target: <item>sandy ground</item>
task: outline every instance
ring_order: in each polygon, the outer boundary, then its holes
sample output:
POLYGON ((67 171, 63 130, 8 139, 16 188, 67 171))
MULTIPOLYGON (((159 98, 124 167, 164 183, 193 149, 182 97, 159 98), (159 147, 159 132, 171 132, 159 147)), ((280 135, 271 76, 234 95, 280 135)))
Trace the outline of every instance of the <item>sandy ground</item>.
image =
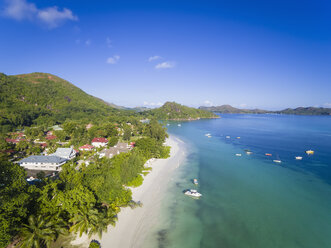
MULTIPOLYGON (((107 233, 103 233, 101 241, 98 237, 93 237, 100 241, 102 247, 106 248, 110 247, 115 248, 137 248, 142 247, 147 234, 151 227, 157 223, 157 220, 161 202, 172 174, 179 165, 185 160, 186 154, 184 144, 181 140, 173 136, 171 136, 167 139, 166 144, 171 147, 171 156, 167 159, 155 159, 149 162, 148 161, 148 166, 153 168, 152 170, 144 179, 143 185, 132 189, 132 197, 134 201, 139 201, 143 203, 143 207, 133 209, 129 208, 123 208, 118 216, 118 221, 115 227, 109 227, 107 233)), ((80 244, 80 247, 88 247, 89 240, 84 236, 72 242, 72 244, 80 244)))

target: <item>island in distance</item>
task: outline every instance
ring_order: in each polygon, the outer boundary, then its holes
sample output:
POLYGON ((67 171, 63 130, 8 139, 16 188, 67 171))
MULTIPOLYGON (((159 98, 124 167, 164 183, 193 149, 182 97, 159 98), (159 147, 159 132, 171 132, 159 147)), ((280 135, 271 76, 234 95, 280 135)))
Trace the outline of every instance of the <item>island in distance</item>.
POLYGON ((216 113, 222 113, 243 114, 282 114, 301 115, 331 115, 331 108, 315 107, 307 107, 289 108, 283 109, 285 110, 274 111, 258 109, 242 109, 233 107, 230 105, 223 105, 219 106, 212 106, 210 107, 200 106, 199 109, 204 110, 210 111, 216 113))

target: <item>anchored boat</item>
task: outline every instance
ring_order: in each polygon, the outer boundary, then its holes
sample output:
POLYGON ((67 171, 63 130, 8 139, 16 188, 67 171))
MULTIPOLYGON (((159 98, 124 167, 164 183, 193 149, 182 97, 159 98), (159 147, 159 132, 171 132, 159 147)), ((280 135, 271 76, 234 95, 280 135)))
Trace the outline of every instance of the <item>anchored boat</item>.
POLYGON ((184 193, 185 195, 193 197, 197 197, 198 198, 202 196, 203 195, 196 190, 192 189, 188 190, 187 189, 184 193))
POLYGON ((306 153, 308 155, 313 155, 314 153, 314 151, 312 150, 307 150, 306 153))

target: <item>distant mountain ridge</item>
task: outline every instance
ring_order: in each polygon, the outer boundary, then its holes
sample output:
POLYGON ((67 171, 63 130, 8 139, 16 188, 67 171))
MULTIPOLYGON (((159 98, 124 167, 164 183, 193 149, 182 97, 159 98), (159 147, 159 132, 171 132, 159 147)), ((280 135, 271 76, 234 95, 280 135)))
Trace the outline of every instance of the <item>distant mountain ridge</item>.
POLYGON ((284 114, 303 115, 331 115, 331 108, 315 107, 307 107, 289 108, 282 110, 277 111, 273 111, 257 109, 242 109, 233 107, 230 105, 223 105, 219 106, 214 106, 208 107, 200 106, 199 109, 200 109, 217 113, 228 113, 249 114, 264 114, 268 113, 277 114, 284 114))

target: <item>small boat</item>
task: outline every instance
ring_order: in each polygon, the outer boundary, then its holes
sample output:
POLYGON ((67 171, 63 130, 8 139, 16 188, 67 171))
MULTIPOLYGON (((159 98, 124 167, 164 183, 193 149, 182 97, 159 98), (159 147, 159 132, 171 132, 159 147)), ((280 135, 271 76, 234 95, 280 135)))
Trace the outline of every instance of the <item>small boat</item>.
POLYGON ((242 137, 237 137, 235 138, 240 139, 242 137))
POLYGON ((312 150, 307 150, 306 153, 308 155, 313 155, 314 153, 314 151, 312 150))
POLYGON ((168 126, 170 126, 169 122, 167 125, 168 126))
POLYGON ((181 124, 178 124, 178 127, 181 127, 181 124))
POLYGON ((238 153, 234 155, 238 156, 242 156, 242 154, 238 153))
POLYGON ((209 133, 205 134, 205 136, 212 136, 210 135, 212 134, 209 133))
POLYGON ((295 159, 298 160, 302 160, 303 157, 299 156, 296 156, 295 159))
POLYGON ((277 163, 281 163, 283 161, 279 160, 273 160, 273 162, 277 163))
POLYGON ((227 139, 230 139, 230 136, 226 136, 227 139))
POLYGON ((246 151, 247 156, 248 155, 251 155, 253 153, 250 151, 246 151))
POLYGON ((184 193, 185 195, 199 198, 200 197, 203 195, 196 190, 192 189, 189 190, 186 190, 184 193))
POLYGON ((265 153, 265 156, 271 156, 273 155, 269 153, 265 153))
POLYGON ((198 185, 198 180, 197 179, 193 179, 193 183, 196 185, 198 185))

